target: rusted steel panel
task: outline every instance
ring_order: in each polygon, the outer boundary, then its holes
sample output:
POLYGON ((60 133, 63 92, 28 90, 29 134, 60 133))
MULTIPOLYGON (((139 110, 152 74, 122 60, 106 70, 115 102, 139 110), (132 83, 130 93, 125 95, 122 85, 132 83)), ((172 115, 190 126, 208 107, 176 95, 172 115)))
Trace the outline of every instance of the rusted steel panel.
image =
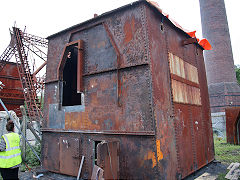
MULTIPOLYGON (((43 127, 53 127, 49 124, 51 124, 51 120, 52 121, 56 118, 49 120, 49 116, 55 117, 57 116, 53 116, 53 113, 56 112, 57 109, 55 109, 55 111, 50 110, 52 109, 52 108, 50 104, 58 104, 60 98, 59 93, 59 84, 58 82, 55 82, 51 83, 47 83, 45 87, 44 100, 44 107, 48 107, 46 108, 44 108, 44 116, 43 127)), ((54 126, 58 126, 60 124, 56 122, 52 122, 56 125, 54 126)), ((59 118, 58 120, 60 120, 59 118)))
POLYGON ((65 115, 64 111, 59 111, 59 105, 57 104, 50 104, 49 107, 48 118, 49 116, 48 126, 49 128, 58 129, 64 129, 65 127, 65 115))
POLYGON ((145 17, 144 6, 140 6, 131 10, 129 8, 125 13, 120 15, 117 13, 110 19, 106 22, 110 30, 113 35, 115 41, 118 46, 119 50, 122 54, 121 62, 120 63, 120 67, 133 66, 139 64, 143 64, 148 62, 147 53, 148 53, 147 44, 148 44, 146 34, 146 22, 145 17))
MULTIPOLYGON (((119 142, 119 153, 114 147, 113 160, 119 158, 119 175, 114 164, 114 178, 125 179, 179 179, 183 178, 212 160, 213 154, 211 135, 211 128, 209 116, 209 105, 206 80, 203 59, 201 49, 196 49, 196 44, 188 44, 183 46, 182 42, 190 37, 180 30, 176 30, 168 19, 163 17, 157 10, 147 5, 147 1, 139 1, 138 3, 122 9, 73 27, 50 38, 49 45, 48 80, 46 87, 46 125, 43 133, 50 138, 54 134, 56 139, 78 138, 81 145, 78 154, 86 157, 82 171, 82 178, 87 179, 91 177, 96 158, 98 157, 97 161, 108 177, 112 178, 108 148, 104 146, 97 152, 97 143, 119 142), (61 72, 55 72, 61 62, 61 56, 67 43, 71 43, 82 39, 84 43, 83 91, 85 98, 84 104, 71 106, 63 104, 64 82, 58 78, 61 72)), ((58 147, 58 154, 54 157, 59 164, 62 152, 63 155, 66 150, 62 143, 62 148, 58 147)), ((69 173, 59 166, 54 171, 62 173, 69 173)), ((47 150, 42 152, 47 155, 47 150)))
POLYGON ((178 154, 178 161, 180 168, 181 173, 183 178, 184 177, 188 175, 188 174, 192 172, 196 169, 195 144, 194 138, 193 135, 193 131, 194 131, 192 127, 193 125, 193 119, 190 115, 189 110, 189 105, 185 105, 176 103, 174 105, 175 113, 175 117, 174 124, 176 132, 176 141, 177 145, 176 146, 178 154))
POLYGON ((118 179, 119 175, 119 142, 102 142, 104 143, 99 143, 97 146, 97 165, 103 169, 104 169, 104 179, 118 179))
POLYGON ((42 141, 43 142, 42 147, 42 156, 43 166, 44 168, 49 170, 50 171, 56 172, 60 172, 59 169, 59 161, 60 163, 59 155, 60 151, 59 146, 59 137, 54 134, 43 134, 42 141))
POLYGON ((56 37, 50 40, 49 39, 48 46, 48 50, 46 72, 46 81, 47 83, 52 81, 56 81, 58 77, 57 76, 57 68, 61 59, 62 55, 62 51, 63 51, 65 45, 69 42, 70 34, 71 33, 66 33, 65 35, 56 37))
MULTIPOLYGON (((95 147, 96 142, 100 142, 104 141, 103 143, 114 141, 118 142, 116 145, 114 142, 112 147, 110 144, 109 148, 103 147, 102 152, 99 156, 98 162, 104 160, 106 163, 103 170, 108 172, 108 175, 111 175, 110 168, 108 156, 108 149, 110 149, 110 154, 112 157, 112 168, 117 167, 118 165, 114 163, 116 156, 114 155, 119 155, 119 169, 119 173, 114 174, 115 179, 158 179, 157 168, 157 152, 154 151, 155 143, 154 136, 149 137, 143 136, 133 136, 129 135, 121 136, 115 136, 91 134, 67 133, 69 132, 61 133, 52 133, 44 132, 43 150, 44 154, 43 157, 44 167, 51 171, 56 172, 63 173, 63 171, 60 171, 60 164, 61 158, 60 145, 58 145, 60 139, 79 139, 80 146, 79 147, 79 162, 82 155, 86 157, 85 158, 82 169, 81 178, 85 179, 89 179, 91 176, 96 156, 95 152, 97 151, 96 145, 95 147), (50 143, 45 140, 48 139, 51 141, 51 148, 55 145, 54 150, 52 149, 50 151, 50 143), (119 149, 119 152, 114 150, 119 149)), ((66 153, 64 154, 70 158, 74 153, 66 153)), ((75 166, 74 168, 76 169, 80 168, 75 166)), ((100 162, 100 165, 104 163, 105 162, 100 162)), ((64 159, 68 159, 65 156, 64 159)), ((117 164, 117 158, 116 161, 117 164)))
POLYGON ((80 149, 79 139, 77 138, 61 137, 59 140, 60 148, 59 146, 60 152, 59 156, 60 166, 60 172, 64 174, 72 175, 73 176, 77 176, 80 163, 80 156, 79 147, 80 149))
POLYGON ((105 70, 114 69, 116 68, 117 64, 116 54, 114 49, 110 42, 109 38, 105 29, 103 25, 99 23, 99 25, 93 27, 79 32, 73 33, 71 37, 71 41, 75 41, 81 39, 84 41, 84 65, 83 74, 91 74, 103 71, 105 70))
POLYGON ((148 84, 149 84, 149 70, 147 66, 140 66, 120 71, 120 77, 122 90, 122 94, 121 99, 122 106, 120 109, 117 105, 116 77, 116 72, 103 73, 97 75, 84 77, 85 91, 85 107, 86 107, 84 112, 66 112, 65 117, 65 125, 66 129, 78 130, 87 130, 102 131, 107 130, 127 132, 141 131, 145 132, 154 130, 153 123, 151 116, 149 95, 150 91, 148 84))
MULTIPOLYGON (((24 100, 23 91, 19 77, 17 66, 17 64, 16 63, 8 62, 5 66, 0 72, 0 80, 4 85, 0 92, 0 97, 6 105, 7 109, 11 110, 15 110, 24 104, 24 100)), ((1 105, 0 110, 4 110, 2 106, 1 105)))
POLYGON ((178 164, 175 139, 174 120, 173 116, 174 114, 173 105, 171 99, 171 86, 170 73, 168 61, 168 44, 166 40, 166 33, 169 31, 170 27, 168 27, 167 23, 163 26, 164 31, 161 31, 160 24, 160 20, 163 18, 159 15, 154 13, 151 9, 147 8, 146 10, 147 22, 147 27, 149 46, 148 46, 150 54, 151 64, 152 88, 153 95, 152 96, 152 104, 156 127, 156 138, 160 143, 160 149, 156 152, 161 152, 156 162, 157 164, 157 171, 158 179, 176 179, 180 178, 180 169, 178 168, 178 164))
POLYGON ((210 107, 208 91, 207 80, 206 76, 203 76, 203 74, 206 74, 204 61, 203 60, 203 52, 202 50, 198 48, 196 50, 194 47, 194 49, 196 53, 196 61, 198 69, 198 76, 200 77, 199 80, 201 96, 202 108, 202 116, 203 134, 205 145, 205 155, 207 158, 208 163, 214 160, 214 152, 213 135, 211 118, 210 111, 210 107))
POLYGON ((227 142, 232 144, 239 145, 240 143, 240 112, 240 108, 236 107, 232 107, 234 108, 227 108, 225 109, 226 115, 226 130, 227 142))
POLYGON ((1 70, 0 74, 1 76, 3 75, 7 77, 10 77, 19 79, 18 69, 17 68, 17 64, 12 62, 7 62, 5 67, 1 70))
POLYGON ((195 155, 196 159, 195 166, 196 164, 195 170, 199 169, 200 168, 208 163, 208 160, 206 156, 204 155, 208 152, 207 151, 205 144, 206 143, 205 138, 205 130, 203 124, 204 122, 202 116, 202 107, 198 106, 191 106, 189 109, 190 115, 191 113, 192 133, 193 139, 195 147, 195 155))
MULTIPOLYGON (((185 130, 186 137, 183 139, 177 134, 185 132, 179 128, 183 124, 178 124, 181 122, 175 122, 175 134, 177 150, 178 163, 176 176, 181 178, 185 177, 194 171, 198 169, 204 165, 212 160, 208 161, 207 157, 205 153, 207 149, 208 149, 208 153, 213 153, 213 149, 206 147, 205 143, 207 144, 207 140, 204 136, 204 131, 211 131, 211 126, 203 125, 209 129, 200 128, 200 125, 197 127, 201 129, 199 133, 195 133, 196 129, 196 126, 194 126, 194 120, 190 112, 192 108, 198 108, 198 110, 202 110, 204 105, 209 109, 209 102, 201 100, 206 94, 206 98, 208 98, 208 94, 200 91, 206 88, 201 86, 207 86, 204 80, 201 79, 202 75, 200 75, 202 71, 202 66, 199 74, 198 70, 199 66, 196 60, 196 49, 195 45, 188 45, 184 48, 182 48, 181 43, 186 37, 175 31, 164 24, 164 31, 167 37, 160 42, 166 41, 166 51, 161 51, 161 53, 165 52, 174 54, 177 60, 172 60, 172 66, 170 60, 169 70, 171 74, 171 82, 168 82, 173 89, 173 94, 174 108, 176 112, 176 104, 179 104, 177 108, 180 109, 184 108, 186 106, 184 113, 183 120, 185 120, 180 123, 184 122, 190 126, 185 130), (183 158, 185 158, 184 153, 188 155, 188 160, 193 162, 189 164, 184 164, 183 158), (192 146, 187 148, 183 146, 185 144, 189 142, 185 142, 186 139, 191 140, 189 146, 192 146), (205 142, 203 143, 201 144, 196 141, 200 140, 202 143, 204 138, 205 142), (197 152, 196 147, 201 148, 197 152)), ((208 123, 210 119, 207 116, 203 115, 201 111, 196 111, 194 115, 202 121, 208 123)), ((155 36, 163 33, 159 29, 159 27, 156 27, 154 33, 154 39, 159 39, 155 36)), ((203 65, 203 59, 199 59, 199 64, 203 65)), ((152 44, 158 44, 153 41, 152 44)), ((153 73, 153 79, 156 73, 153 73)), ((150 51, 154 52, 155 48, 150 51)), ((153 67, 158 63, 160 63, 156 62, 153 67)), ((153 91, 154 95, 157 92, 153 91)), ((151 18, 151 22, 154 20, 151 18)), ((209 133, 209 137, 211 138, 209 133)))

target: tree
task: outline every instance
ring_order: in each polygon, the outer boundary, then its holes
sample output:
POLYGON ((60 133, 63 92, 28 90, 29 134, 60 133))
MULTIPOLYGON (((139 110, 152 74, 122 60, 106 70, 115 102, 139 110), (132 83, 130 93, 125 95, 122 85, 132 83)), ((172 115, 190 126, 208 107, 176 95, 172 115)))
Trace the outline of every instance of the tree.
POLYGON ((239 86, 240 84, 240 65, 235 65, 235 68, 236 76, 239 86))

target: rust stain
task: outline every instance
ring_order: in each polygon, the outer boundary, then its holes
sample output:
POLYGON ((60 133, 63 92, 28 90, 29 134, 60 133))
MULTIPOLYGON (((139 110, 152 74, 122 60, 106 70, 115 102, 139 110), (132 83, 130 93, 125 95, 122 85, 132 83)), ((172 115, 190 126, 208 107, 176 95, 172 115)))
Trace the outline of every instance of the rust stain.
POLYGON ((148 155, 147 153, 144 157, 144 160, 152 160, 152 168, 154 168, 155 167, 157 163, 155 155, 155 153, 151 151, 148 151, 148 155))
POLYGON ((158 161, 162 160, 163 158, 163 154, 160 147, 160 140, 156 140, 157 152, 157 157, 158 161))
POLYGON ((129 43, 133 38, 135 30, 135 20, 133 16, 130 22, 130 20, 127 20, 125 24, 124 25, 124 29, 125 37, 124 41, 125 43, 129 43))
POLYGON ((95 130, 99 130, 101 125, 92 123, 92 121, 89 121, 89 117, 87 110, 84 112, 66 112, 65 115, 65 127, 66 129, 79 130, 79 129, 84 130, 88 130, 90 129, 95 130))
POLYGON ((106 45, 105 41, 101 41, 97 44, 97 48, 104 48, 106 45))

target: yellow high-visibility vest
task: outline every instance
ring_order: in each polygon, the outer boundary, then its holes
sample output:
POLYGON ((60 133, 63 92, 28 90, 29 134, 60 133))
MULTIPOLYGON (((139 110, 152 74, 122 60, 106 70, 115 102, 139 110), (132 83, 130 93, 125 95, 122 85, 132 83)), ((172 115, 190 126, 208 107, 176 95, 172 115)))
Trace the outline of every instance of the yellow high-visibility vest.
POLYGON ((5 141, 6 145, 6 147, 5 151, 0 151, 0 168, 9 168, 17 165, 21 163, 22 161, 21 154, 20 143, 20 139, 19 134, 11 132, 13 133, 9 133, 2 136, 5 141))

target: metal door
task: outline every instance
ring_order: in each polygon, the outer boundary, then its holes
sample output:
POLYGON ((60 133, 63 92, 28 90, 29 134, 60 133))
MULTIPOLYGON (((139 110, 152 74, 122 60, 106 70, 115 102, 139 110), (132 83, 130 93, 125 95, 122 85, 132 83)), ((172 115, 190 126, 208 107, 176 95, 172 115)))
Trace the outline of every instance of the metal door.
POLYGON ((79 144, 79 139, 75 138, 61 137, 60 140, 60 172, 64 174, 72 175, 73 176, 77 176, 80 163, 79 144))
POLYGON ((97 145, 97 165, 103 169, 104 171, 104 179, 118 179, 119 177, 119 142, 102 142, 97 145))

